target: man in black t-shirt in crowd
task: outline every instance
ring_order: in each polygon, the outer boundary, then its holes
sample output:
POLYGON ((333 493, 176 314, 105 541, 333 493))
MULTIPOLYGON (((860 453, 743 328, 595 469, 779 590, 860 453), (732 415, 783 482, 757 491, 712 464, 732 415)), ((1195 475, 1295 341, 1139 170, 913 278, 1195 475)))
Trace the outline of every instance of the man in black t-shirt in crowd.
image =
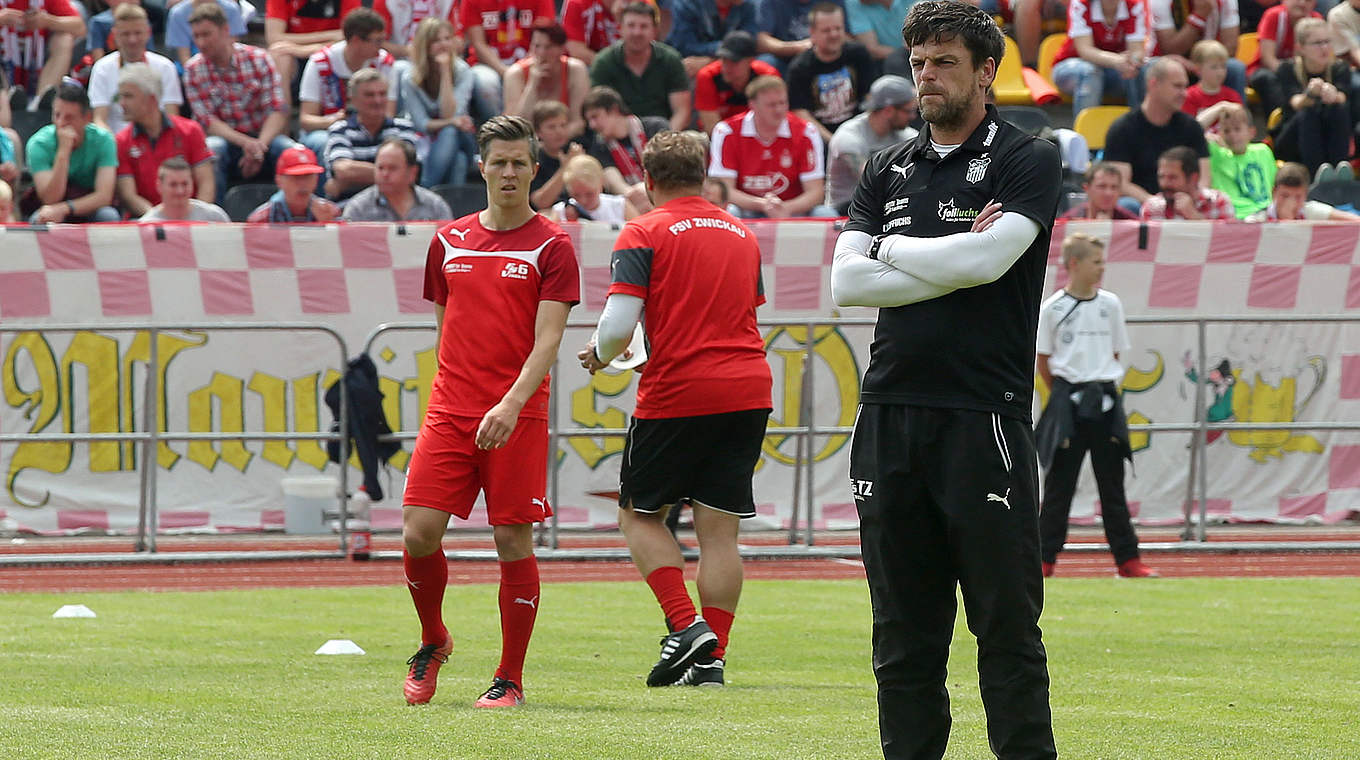
POLYGON ((1202 128, 1194 118, 1180 111, 1186 96, 1188 77, 1182 64, 1168 56, 1149 63, 1146 72, 1147 90, 1141 106, 1126 113, 1112 124, 1106 136, 1105 161, 1120 171, 1123 179, 1121 206, 1135 214, 1140 212, 1141 205, 1158 192, 1158 158, 1169 148, 1184 146, 1192 148, 1199 157, 1201 184, 1206 185, 1211 176, 1207 145, 1202 128))
POLYGON ((669 128, 669 122, 659 117, 633 115, 618 92, 609 87, 597 86, 589 91, 582 105, 583 114, 594 135, 593 141, 587 148, 587 152, 598 160, 604 168, 605 192, 623 196, 640 212, 651 211, 652 205, 644 185, 641 155, 648 139, 659 132, 669 128))
POLYGON ((830 2, 823 2, 814 6, 809 13, 811 48, 795 57, 789 65, 788 76, 790 108, 795 114, 818 127, 824 144, 828 143, 838 127, 860 112, 860 105, 874 79, 876 65, 865 46, 846 36, 844 9, 830 2))
POLYGON ((851 450, 850 481, 860 518, 862 551, 873 607, 873 663, 877 680, 881 738, 885 759, 938 760, 945 752, 950 725, 946 670, 956 611, 955 590, 961 585, 970 630, 977 636, 979 677, 992 751, 1005 760, 1048 760, 1057 756, 1051 727, 1046 656, 1038 623, 1042 606, 1036 455, 1030 422, 1037 320, 1051 232, 1058 202, 1062 166, 1054 144, 1025 135, 984 102, 1005 48, 1001 32, 986 12, 954 0, 922 0, 908 14, 903 30, 926 127, 916 139, 873 155, 862 174, 835 250, 831 287, 836 304, 880 307, 851 450))

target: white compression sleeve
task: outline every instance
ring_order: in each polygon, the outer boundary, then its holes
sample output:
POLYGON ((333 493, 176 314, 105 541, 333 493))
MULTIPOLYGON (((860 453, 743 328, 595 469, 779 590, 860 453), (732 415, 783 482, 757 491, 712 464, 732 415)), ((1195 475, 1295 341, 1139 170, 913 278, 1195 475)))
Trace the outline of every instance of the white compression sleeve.
POLYGON ((831 288, 834 302, 839 306, 895 307, 932 299, 951 292, 957 288, 937 285, 897 269, 887 262, 868 258, 867 254, 873 239, 868 233, 858 231, 845 231, 838 236, 833 259, 831 288))
POLYGON ((992 282, 1002 276, 1020 257, 1039 234, 1040 226, 1030 218, 1015 212, 1004 212, 988 230, 979 233, 967 232, 932 238, 909 237, 900 235, 888 235, 881 243, 878 254, 879 259, 904 272, 951 289, 967 288, 992 282))
POLYGON ((608 296, 597 326, 597 338, 596 353, 599 359, 607 363, 624 350, 632 340, 634 329, 642 314, 645 299, 637 296, 615 293, 608 296))

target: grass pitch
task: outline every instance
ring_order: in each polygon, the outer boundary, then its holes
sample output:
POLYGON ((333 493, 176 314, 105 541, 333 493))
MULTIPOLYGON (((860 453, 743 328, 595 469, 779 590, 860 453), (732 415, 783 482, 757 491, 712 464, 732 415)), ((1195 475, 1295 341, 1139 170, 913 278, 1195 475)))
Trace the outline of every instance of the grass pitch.
MULTIPOLYGON (((444 606, 457 643, 432 705, 415 708, 403 704, 400 684, 419 632, 404 588, 0 596, 0 748, 6 760, 110 758, 623 758, 879 758, 870 658, 868 597, 862 582, 749 582, 733 635, 726 689, 647 689, 642 679, 657 655, 662 619, 643 583, 547 584, 526 674, 528 707, 513 711, 476 711, 469 706, 489 682, 499 648, 494 586, 451 586, 444 606), (329 638, 352 638, 367 656, 315 656, 311 653, 329 638), (51 619, 52 612, 67 602, 88 604, 98 619, 51 619)), ((1186 580, 1132 581, 1059 579, 1049 583, 1044 626, 1052 676, 1055 726, 1061 756, 1095 760, 1356 759, 1360 750, 1360 583, 1354 580, 1186 580)), ((949 671, 955 723, 948 759, 989 758, 974 666, 975 647, 960 619, 949 671)))

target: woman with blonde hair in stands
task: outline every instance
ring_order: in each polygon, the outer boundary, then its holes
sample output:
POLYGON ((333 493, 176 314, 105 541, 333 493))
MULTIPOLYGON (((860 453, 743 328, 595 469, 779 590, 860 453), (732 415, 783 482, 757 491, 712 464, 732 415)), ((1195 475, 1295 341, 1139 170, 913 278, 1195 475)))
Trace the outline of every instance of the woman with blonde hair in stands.
POLYGON ((465 185, 470 164, 477 151, 473 122, 468 113, 474 79, 466 62, 462 59, 461 42, 455 35, 452 25, 445 19, 431 17, 419 22, 412 40, 412 64, 401 82, 402 100, 407 109, 407 116, 416 129, 428 136, 431 146, 421 173, 420 184, 426 187, 442 184, 465 185))
POLYGON ((637 211, 624 196, 603 193, 604 185, 603 165, 591 155, 578 155, 568 160, 564 168, 564 183, 569 195, 568 200, 556 203, 548 216, 555 222, 589 220, 607 222, 620 225, 638 215, 637 211))
POLYGON ((1280 63, 1275 73, 1282 101, 1283 120, 1274 135, 1274 151, 1277 158, 1304 164, 1310 172, 1318 172, 1321 166, 1346 162, 1349 155, 1357 105, 1352 88, 1349 64, 1332 55, 1329 26, 1322 19, 1304 18, 1295 25, 1296 56, 1280 63))

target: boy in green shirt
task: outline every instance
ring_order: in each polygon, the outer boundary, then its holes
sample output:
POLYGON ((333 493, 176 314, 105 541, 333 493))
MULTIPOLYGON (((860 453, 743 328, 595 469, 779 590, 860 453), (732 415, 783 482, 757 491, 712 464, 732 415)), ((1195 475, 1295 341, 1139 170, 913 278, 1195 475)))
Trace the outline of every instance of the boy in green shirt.
POLYGON ((1205 129, 1211 163, 1211 186, 1227 195, 1233 203, 1237 218, 1242 219, 1267 207, 1271 201, 1271 193, 1276 171, 1276 160, 1270 147, 1262 143, 1251 143, 1255 131, 1250 114, 1240 103, 1220 102, 1201 111, 1196 118, 1205 129), (1217 124, 1217 133, 1210 131, 1217 124))

